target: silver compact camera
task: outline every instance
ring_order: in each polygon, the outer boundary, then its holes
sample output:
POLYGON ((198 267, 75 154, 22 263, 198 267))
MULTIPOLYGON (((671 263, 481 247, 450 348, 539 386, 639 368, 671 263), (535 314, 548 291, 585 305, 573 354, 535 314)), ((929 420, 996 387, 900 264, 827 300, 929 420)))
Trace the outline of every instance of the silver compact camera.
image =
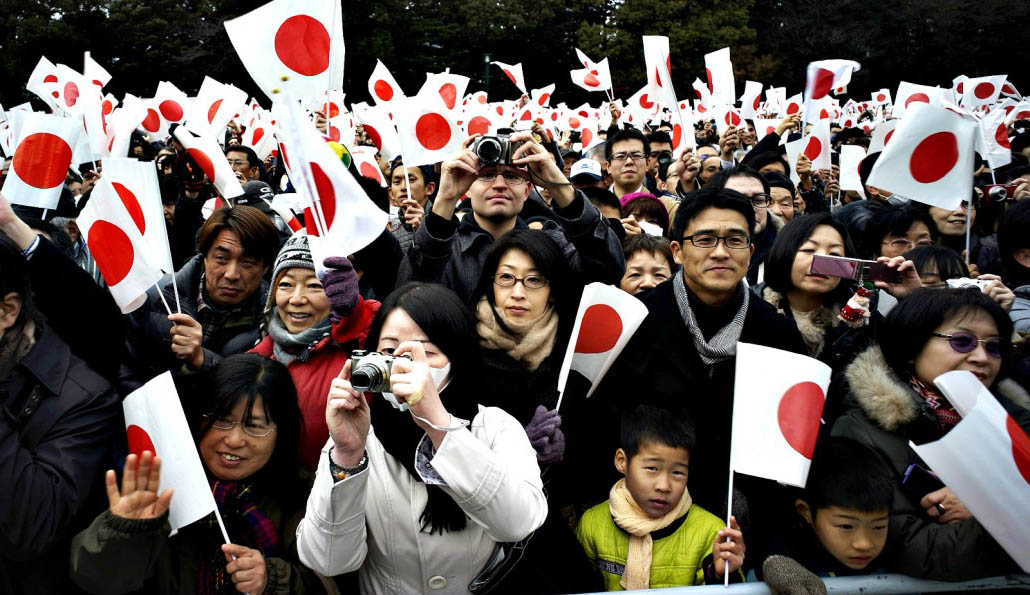
POLYGON ((948 288, 973 288, 983 292, 984 290, 990 282, 989 280, 985 280, 966 278, 957 278, 955 279, 948 279, 946 282, 948 288))
POLYGON ((503 165, 512 166, 512 156, 515 151, 521 144, 521 142, 511 142, 509 134, 499 134, 495 136, 484 136, 476 138, 472 148, 482 165, 494 166, 503 165))
POLYGON ((376 352, 369 352, 365 350, 354 350, 351 354, 352 365, 350 383, 355 390, 362 392, 371 392, 376 393, 389 392, 390 386, 390 378, 393 362, 397 359, 411 359, 406 356, 397 356, 376 352))

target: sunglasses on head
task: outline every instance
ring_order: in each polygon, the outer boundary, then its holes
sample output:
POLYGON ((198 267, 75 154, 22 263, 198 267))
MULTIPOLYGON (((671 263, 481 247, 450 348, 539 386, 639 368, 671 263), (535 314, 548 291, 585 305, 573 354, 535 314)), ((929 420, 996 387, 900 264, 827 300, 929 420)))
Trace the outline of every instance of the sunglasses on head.
POLYGON ((976 335, 966 332, 958 332, 951 334, 933 333, 933 336, 941 338, 947 339, 952 349, 957 352, 965 354, 973 351, 978 344, 982 343, 988 356, 997 359, 1002 358, 1001 346, 1001 342, 999 338, 995 338, 984 340, 979 339, 976 335))

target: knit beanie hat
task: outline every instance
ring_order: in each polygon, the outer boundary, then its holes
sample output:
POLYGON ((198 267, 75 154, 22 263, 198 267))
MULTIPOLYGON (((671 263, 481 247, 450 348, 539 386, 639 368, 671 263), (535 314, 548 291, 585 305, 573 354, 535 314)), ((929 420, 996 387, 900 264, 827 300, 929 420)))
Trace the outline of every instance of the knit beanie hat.
POLYGON ((263 318, 266 323, 275 305, 276 288, 280 279, 285 272, 292 268, 303 268, 315 270, 313 259, 306 234, 296 234, 287 239, 275 260, 271 284, 267 298, 263 318))

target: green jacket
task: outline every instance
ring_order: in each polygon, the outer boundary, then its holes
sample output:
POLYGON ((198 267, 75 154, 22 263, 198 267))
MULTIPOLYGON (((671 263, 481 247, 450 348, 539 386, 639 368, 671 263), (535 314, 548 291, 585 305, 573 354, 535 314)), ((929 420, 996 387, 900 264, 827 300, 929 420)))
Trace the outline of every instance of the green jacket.
MULTIPOLYGON (((713 544, 719 531, 725 527, 725 523, 699 506, 691 505, 686 515, 675 521, 668 527, 652 534, 653 546, 649 588, 702 585, 715 580, 711 556, 713 544)), ((587 510, 582 517, 576 530, 576 534, 587 555, 596 565, 603 577, 607 591, 624 591, 620 583, 627 559, 630 535, 616 525, 609 510, 609 503, 606 501, 587 510)), ((740 577, 731 577, 732 582, 739 582, 740 577)))

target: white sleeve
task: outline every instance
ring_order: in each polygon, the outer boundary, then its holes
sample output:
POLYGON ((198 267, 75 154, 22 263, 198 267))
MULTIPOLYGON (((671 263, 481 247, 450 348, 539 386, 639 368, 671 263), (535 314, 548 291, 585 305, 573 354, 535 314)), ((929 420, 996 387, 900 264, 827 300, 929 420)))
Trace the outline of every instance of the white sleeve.
POLYGON ((329 450, 332 445, 331 438, 322 451, 316 471, 315 480, 308 499, 306 512, 297 529, 297 546, 300 560, 306 566, 325 576, 332 576, 357 570, 363 563, 367 552, 365 513, 365 501, 369 475, 368 468, 341 481, 335 481, 329 470, 329 450))
POLYGON ((476 524, 480 525, 491 538, 498 542, 511 542, 523 539, 542 525, 547 513, 547 506, 535 452, 522 426, 509 414, 498 408, 484 407, 472 422, 472 428, 477 434, 465 428, 447 433, 431 462, 432 467, 447 484, 441 486, 476 524))

